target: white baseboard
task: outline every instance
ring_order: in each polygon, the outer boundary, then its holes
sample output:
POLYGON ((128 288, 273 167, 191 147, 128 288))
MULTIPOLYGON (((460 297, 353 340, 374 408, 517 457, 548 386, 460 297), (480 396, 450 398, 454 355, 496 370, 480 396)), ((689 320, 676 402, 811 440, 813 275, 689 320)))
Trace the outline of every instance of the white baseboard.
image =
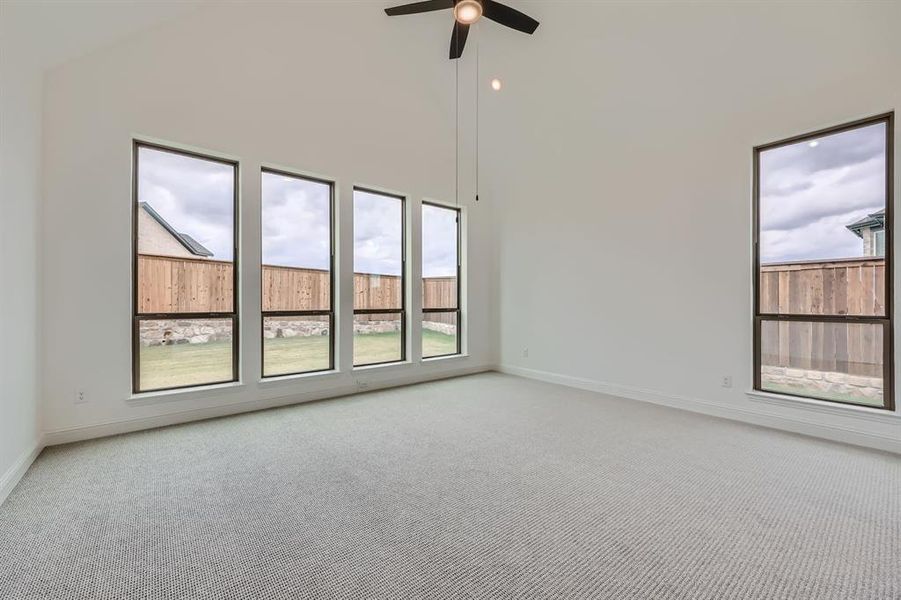
MULTIPOLYGON (((851 425, 838 425, 818 421, 816 413, 806 416, 786 416, 765 405, 751 407, 728 406, 714 402, 630 386, 626 386, 510 365, 500 365, 497 370, 504 373, 633 400, 641 401, 767 427, 831 440, 901 454, 901 422, 896 415, 884 415, 883 424, 890 430, 898 433, 881 434, 851 425)), ((865 419, 871 423, 875 418, 869 413, 865 419)))
MULTIPOLYGON (((758 407, 735 407, 700 399, 526 368, 507 365, 494 367, 483 365, 428 375, 403 376, 371 383, 371 387, 366 390, 350 385, 337 386, 328 390, 308 393, 292 393, 284 396, 233 403, 221 406, 171 412, 163 415, 113 421, 49 431, 0 478, 0 504, 6 498, 44 447, 207 419, 326 399, 479 373, 494 370, 499 372, 620 397, 822 438, 901 454, 901 419, 887 415, 885 421, 896 434, 880 434, 849 425, 839 426, 816 421, 816 413, 809 417, 777 415, 764 404, 758 407)), ((870 414, 865 418, 871 422, 875 418, 870 414)))
POLYGON ((0 505, 2 505, 9 495, 25 474, 44 447, 43 440, 38 439, 31 448, 26 450, 5 473, 0 476, 0 505))
POLYGON ((116 420, 88 425, 45 431, 43 440, 44 446, 50 446, 81 441, 202 420, 339 397, 379 390, 474 374, 494 370, 493 365, 482 365, 462 368, 428 374, 402 375, 392 378, 370 382, 366 390, 354 385, 340 385, 324 390, 306 393, 293 392, 281 396, 230 403, 218 406, 169 412, 165 414, 131 419, 116 420))

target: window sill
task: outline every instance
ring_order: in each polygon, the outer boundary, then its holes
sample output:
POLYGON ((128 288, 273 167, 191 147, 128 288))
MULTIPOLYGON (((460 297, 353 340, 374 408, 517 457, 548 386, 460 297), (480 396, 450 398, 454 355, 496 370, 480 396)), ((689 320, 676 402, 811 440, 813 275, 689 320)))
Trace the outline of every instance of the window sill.
POLYGON ((337 369, 306 373, 260 378, 258 384, 265 386, 294 383, 301 381, 315 380, 321 378, 329 378, 341 373, 337 369))
POLYGON ((131 394, 127 399, 128 403, 136 405, 152 404, 190 398, 205 398, 221 392, 239 389, 245 387, 241 381, 221 384, 206 385, 194 387, 172 390, 153 391, 131 394))
POLYGON ((353 371, 356 372, 373 370, 377 370, 386 368, 404 366, 412 365, 412 363, 409 359, 404 361, 400 361, 358 366, 353 366, 353 371))
POLYGON ((748 390, 745 395, 753 401, 784 406, 792 406, 821 413, 857 418, 879 422, 901 420, 901 416, 897 413, 884 409, 862 406, 858 406, 835 403, 824 400, 811 399, 757 390, 748 390))
POLYGON ((426 358, 422 358, 421 363, 436 363, 444 361, 450 361, 469 358, 469 354, 460 353, 458 354, 449 355, 443 356, 432 357, 426 358))

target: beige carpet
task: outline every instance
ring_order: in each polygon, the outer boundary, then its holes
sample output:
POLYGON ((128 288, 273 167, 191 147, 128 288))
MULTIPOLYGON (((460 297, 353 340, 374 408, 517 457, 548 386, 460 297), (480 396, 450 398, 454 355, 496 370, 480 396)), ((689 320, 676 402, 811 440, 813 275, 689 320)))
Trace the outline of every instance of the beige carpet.
POLYGON ((0 510, 0 598, 156 598, 406 598, 893 599, 901 598, 901 457, 496 374, 487 374, 46 449, 0 510))

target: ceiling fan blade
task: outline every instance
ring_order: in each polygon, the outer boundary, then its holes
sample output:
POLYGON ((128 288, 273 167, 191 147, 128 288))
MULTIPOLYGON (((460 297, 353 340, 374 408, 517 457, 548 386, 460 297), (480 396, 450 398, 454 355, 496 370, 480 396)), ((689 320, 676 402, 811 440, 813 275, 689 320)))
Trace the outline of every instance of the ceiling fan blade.
POLYGON ((450 59, 457 59, 461 57, 463 52, 468 35, 470 26, 455 21, 454 28, 452 32, 450 48, 450 59))
POLYGON ((521 12, 493 0, 482 0, 483 6, 483 16, 508 27, 531 35, 540 26, 538 21, 521 12))
POLYGON ((454 0, 425 0, 427 1, 417 2, 385 9, 386 15, 393 16, 415 14, 453 8, 455 4, 454 0))

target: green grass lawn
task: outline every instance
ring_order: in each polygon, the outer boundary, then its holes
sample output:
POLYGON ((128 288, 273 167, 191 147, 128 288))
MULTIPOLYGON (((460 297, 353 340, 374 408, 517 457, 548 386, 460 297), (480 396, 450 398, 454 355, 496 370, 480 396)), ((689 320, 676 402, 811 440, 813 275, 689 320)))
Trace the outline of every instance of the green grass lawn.
POLYGON ((423 329, 422 350, 423 357, 427 358, 452 354, 457 353, 457 340, 456 335, 450 335, 425 329, 423 329))
POLYGON ((354 365, 362 365, 373 364, 397 361, 401 360, 401 338, 399 332, 385 333, 354 334, 354 365))
POLYGON ((183 344, 179 345, 142 347, 140 351, 140 370, 141 390, 152 390, 228 381, 232 380, 231 342, 215 342, 206 344, 183 344))
MULTIPOLYGON (((232 377, 231 356, 231 344, 227 342, 216 342, 205 344, 186 344, 170 346, 141 347, 140 360, 141 390, 150 390, 230 381, 232 377)), ((325 336, 308 337, 278 338, 265 341, 264 361, 266 376, 329 369, 329 338, 325 336)), ((400 333, 357 334, 354 338, 354 359, 357 364, 369 364, 400 360, 400 333)), ((456 353, 456 336, 423 330, 423 354, 428 357, 456 353)))
POLYGON ((311 371, 329 370, 329 336, 311 336, 309 337, 279 338, 265 340, 264 347, 264 362, 265 376, 274 376, 311 371))

